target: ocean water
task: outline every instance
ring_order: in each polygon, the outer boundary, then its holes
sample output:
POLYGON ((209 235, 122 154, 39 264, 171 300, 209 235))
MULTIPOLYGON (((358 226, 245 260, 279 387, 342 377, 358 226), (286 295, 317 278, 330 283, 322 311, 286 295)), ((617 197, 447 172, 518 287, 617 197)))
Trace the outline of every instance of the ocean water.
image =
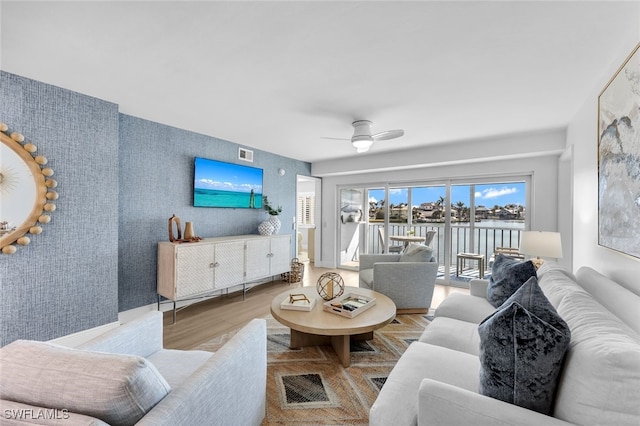
POLYGON ((253 193, 253 205, 251 204, 252 198, 251 194, 247 192, 241 192, 214 190, 198 188, 194 189, 194 206, 199 207, 217 207, 240 208, 262 208, 262 194, 258 193, 253 193))

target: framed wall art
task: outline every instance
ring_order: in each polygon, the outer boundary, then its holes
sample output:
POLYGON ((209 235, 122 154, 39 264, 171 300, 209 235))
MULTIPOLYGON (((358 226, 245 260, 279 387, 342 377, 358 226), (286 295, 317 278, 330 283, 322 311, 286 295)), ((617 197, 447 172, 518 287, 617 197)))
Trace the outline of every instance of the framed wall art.
POLYGON ((639 43, 598 96, 598 244, 602 246, 640 258, 640 51, 639 43))

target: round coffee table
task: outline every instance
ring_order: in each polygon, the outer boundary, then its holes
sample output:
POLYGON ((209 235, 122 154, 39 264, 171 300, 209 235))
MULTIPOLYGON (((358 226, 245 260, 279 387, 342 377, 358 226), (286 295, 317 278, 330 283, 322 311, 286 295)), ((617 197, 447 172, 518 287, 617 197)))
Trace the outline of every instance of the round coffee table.
POLYGON ((371 340, 373 336, 373 331, 382 327, 391 322, 396 316, 396 307, 393 301, 383 294, 368 289, 346 286, 345 294, 351 292, 366 296, 376 298, 376 304, 353 318, 349 318, 323 310, 324 301, 318 294, 315 287, 307 287, 293 288, 276 296, 273 300, 271 306, 271 314, 279 322, 291 328, 290 348, 331 344, 343 366, 347 368, 350 364, 350 340, 371 340), (316 303, 311 311, 302 311, 281 309, 280 305, 282 301, 289 298, 290 294, 305 294, 309 299, 316 298, 316 303))

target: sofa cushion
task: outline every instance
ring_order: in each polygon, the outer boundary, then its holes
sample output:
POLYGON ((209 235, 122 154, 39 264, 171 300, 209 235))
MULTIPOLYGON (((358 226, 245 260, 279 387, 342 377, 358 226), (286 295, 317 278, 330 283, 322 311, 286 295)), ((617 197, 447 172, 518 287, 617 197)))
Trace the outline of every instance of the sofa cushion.
POLYGON ((436 317, 425 329, 419 339, 419 341, 475 355, 479 355, 479 340, 478 327, 477 323, 468 322, 446 317, 436 317))
POLYGON ((197 350, 184 350, 162 349, 151 355, 148 359, 157 369, 173 389, 177 389, 198 369, 209 359, 215 354, 212 352, 197 350))
POLYGON ((546 414, 551 414, 558 379, 571 336, 568 326, 549 302, 540 288, 535 277, 531 278, 519 288, 497 311, 478 326, 480 338, 480 385, 479 390, 481 394, 546 414))
POLYGON ((488 316, 495 312, 495 308, 487 301, 486 297, 478 297, 462 293, 456 292, 448 295, 436 308, 435 317, 446 317, 474 323, 477 325, 488 316))
POLYGON ((572 336, 555 402, 554 416, 572 423, 579 424, 640 425, 640 386, 640 336, 618 318, 593 299, 591 295, 579 287, 572 293, 565 296, 560 303, 557 310, 570 327, 572 336))
POLYGON ((423 244, 411 243, 407 247, 401 255, 399 262, 427 262, 431 259, 433 251, 432 248, 423 244))
POLYGON ((416 425, 418 412, 418 393, 422 379, 429 378, 456 386, 470 391, 477 392, 478 384, 479 361, 477 356, 422 342, 414 342, 407 349, 393 368, 370 410, 369 421, 369 426, 410 425, 416 425))
POLYGON ((171 391, 169 385, 152 364, 143 357, 77 350, 43 342, 18 340, 0 349, 0 398, 45 407, 63 409, 97 418, 111 425, 127 425, 134 424, 171 391))
POLYGON ((536 277, 536 271, 535 267, 531 261, 523 261, 499 254, 494 263, 487 291, 487 299, 493 306, 497 308, 503 304, 515 291, 531 277, 536 277))

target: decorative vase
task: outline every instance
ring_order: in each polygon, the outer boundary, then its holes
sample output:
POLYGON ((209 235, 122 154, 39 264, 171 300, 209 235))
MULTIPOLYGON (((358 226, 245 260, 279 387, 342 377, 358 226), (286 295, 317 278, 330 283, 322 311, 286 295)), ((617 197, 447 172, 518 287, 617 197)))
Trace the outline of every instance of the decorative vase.
POLYGON ((261 223, 260 224, 258 228, 259 234, 265 236, 271 235, 274 231, 274 229, 273 224, 269 221, 265 221, 261 223))
POLYGON ((193 227, 192 222, 186 222, 185 224, 184 235, 184 239, 187 240, 191 240, 195 235, 193 229, 193 227))
POLYGON ((281 227, 281 222, 278 217, 277 215, 271 215, 268 221, 272 224, 273 228, 273 234, 277 234, 279 231, 281 227))

